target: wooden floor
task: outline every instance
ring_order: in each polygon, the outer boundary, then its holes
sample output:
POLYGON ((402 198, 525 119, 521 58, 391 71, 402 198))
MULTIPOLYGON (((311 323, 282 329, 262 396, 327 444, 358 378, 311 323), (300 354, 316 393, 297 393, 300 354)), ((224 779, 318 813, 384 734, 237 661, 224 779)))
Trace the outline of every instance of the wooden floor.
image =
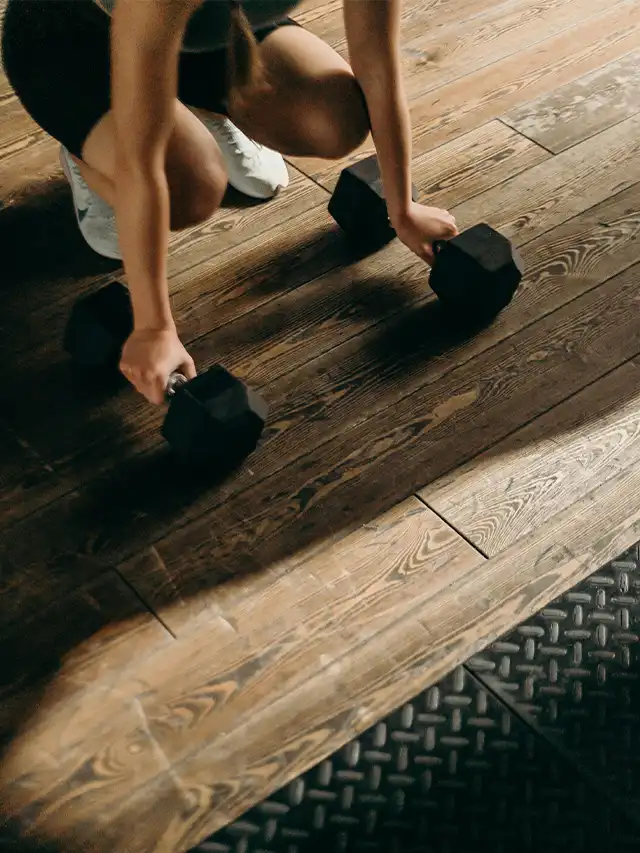
MULTIPOLYGON (((640 538, 640 0, 405 0, 403 54, 414 125, 414 177, 423 201, 452 208, 461 229, 485 220, 511 238, 525 259, 526 276, 517 298, 492 327, 466 341, 443 323, 421 263, 398 242, 369 257, 355 258, 326 211, 330 192, 345 162, 291 160, 291 187, 273 202, 254 206, 233 195, 212 222, 173 237, 170 265, 173 304, 181 333, 201 370, 219 360, 265 394, 272 410, 263 444, 235 476, 215 485, 193 484, 174 469, 158 431, 163 414, 128 389, 113 395, 74 381, 60 341, 73 300, 123 270, 91 253, 79 235, 54 143, 26 117, 7 83, 0 77, 0 508, 0 738, 6 747, 0 765, 0 809, 18 835, 51 843, 51 850, 176 853, 188 848, 331 752, 640 538)), ((340 0, 311 0, 297 17, 345 54, 340 0)), ((355 156, 372 152, 370 140, 355 156)))

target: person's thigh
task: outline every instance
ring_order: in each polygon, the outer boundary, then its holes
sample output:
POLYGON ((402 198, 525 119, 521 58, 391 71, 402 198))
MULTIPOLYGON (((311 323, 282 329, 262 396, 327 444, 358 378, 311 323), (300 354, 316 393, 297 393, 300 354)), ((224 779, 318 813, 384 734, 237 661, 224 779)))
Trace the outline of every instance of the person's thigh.
MULTIPOLYGON (((4 24, 2 44, 4 61, 8 78, 25 109, 39 126, 60 143, 74 156, 88 185, 109 204, 113 204, 113 182, 115 157, 113 123, 110 107, 110 41, 108 16, 89 0, 10 0, 4 24)), ((226 171, 221 153, 215 141, 199 119, 180 102, 175 101, 175 124, 167 152, 167 176, 171 199, 171 225, 175 230, 208 219, 220 204, 227 185, 226 171)))
POLYGON ((109 80, 109 36, 108 17, 94 3, 72 0, 10 0, 4 21, 2 46, 4 67, 9 81, 27 113, 46 133, 61 143, 76 157, 80 157, 84 141, 90 130, 109 108, 110 97, 109 80))
POLYGON ((270 85, 270 89, 240 103, 231 97, 228 102, 228 113, 231 119, 247 136, 285 155, 296 156, 315 156, 330 159, 338 159, 352 152, 365 141, 370 131, 370 122, 363 93, 349 65, 337 52, 315 35, 299 26, 281 26, 270 32, 261 43, 261 53, 270 85))

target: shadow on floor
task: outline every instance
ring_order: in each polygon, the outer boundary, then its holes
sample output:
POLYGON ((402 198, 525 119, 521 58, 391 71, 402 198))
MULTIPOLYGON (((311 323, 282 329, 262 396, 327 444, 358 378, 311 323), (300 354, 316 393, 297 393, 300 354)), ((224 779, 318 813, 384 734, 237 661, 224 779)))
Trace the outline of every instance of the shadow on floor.
MULTIPOLYGON (((32 418, 46 418, 52 432, 67 430, 69 443, 82 447, 90 408, 99 409, 90 429, 105 436, 92 452, 103 457, 100 476, 73 486, 66 498, 6 530, 1 545, 3 598, 12 604, 2 616, 3 657, 0 691, 5 707, 0 723, 0 735, 6 744, 17 731, 27 729, 31 711, 69 653, 105 627, 100 620, 76 621, 74 593, 177 528, 170 541, 158 544, 173 581, 158 589, 153 578, 133 577, 133 587, 156 608, 181 604, 238 576, 239 571, 262 573, 332 536, 341 536, 368 522, 438 476, 487 448, 461 445, 459 437, 477 409, 463 407, 454 418, 445 417, 440 406, 451 399, 440 384, 488 328, 459 327, 433 300, 411 305, 392 293, 393 283, 381 276, 352 291, 360 306, 358 317, 394 318, 350 350, 350 359, 328 359, 326 371, 289 370, 274 385, 280 395, 260 449, 237 470, 218 473, 208 480, 180 468, 159 441, 149 442, 144 453, 137 453, 137 442, 146 431, 157 430, 160 415, 152 412, 130 437, 116 427, 119 417, 140 404, 131 393, 115 414, 112 393, 93 387, 89 396, 80 392, 57 357, 28 365, 19 379, 36 395, 31 403, 20 403, 32 418), (389 402, 373 416, 365 388, 390 402, 397 388, 411 387, 431 386, 417 411, 389 402), (63 405, 63 418, 54 419, 52 407, 55 400, 63 405), (56 608, 56 619, 48 621, 48 608, 56 608), (368 402, 367 417, 362 416, 363 401, 368 402)), ((74 252, 60 246, 58 255, 22 268, 16 247, 9 268, 21 273, 28 284, 41 275, 90 275, 74 252)), ((8 221, 17 247, 30 227, 38 239, 46 239, 26 213, 3 211, 0 228, 8 221)), ((50 205, 65 205, 64 226, 48 238, 65 244, 74 225, 66 200, 54 193, 50 205)), ((566 387, 582 382, 583 364, 568 359, 562 374, 566 387)), ((235 341, 237 345, 265 338, 246 317, 235 341)), ((73 475, 76 462, 70 455, 53 464, 60 476, 73 475)), ((611 402, 615 408, 637 397, 638 388, 628 387, 626 397, 611 402)), ((485 437, 488 445, 509 433, 509 424, 485 437)), ((500 387, 498 380, 487 392, 487 406, 500 387)), ((600 416, 586 411, 581 424, 600 416)), ((558 427, 550 426, 549 438, 559 438, 558 427)), ((310 312, 316 292, 300 313, 310 312)), ((106 268, 98 261, 92 275, 106 268)), ((486 452, 502 453, 502 446, 486 452)))

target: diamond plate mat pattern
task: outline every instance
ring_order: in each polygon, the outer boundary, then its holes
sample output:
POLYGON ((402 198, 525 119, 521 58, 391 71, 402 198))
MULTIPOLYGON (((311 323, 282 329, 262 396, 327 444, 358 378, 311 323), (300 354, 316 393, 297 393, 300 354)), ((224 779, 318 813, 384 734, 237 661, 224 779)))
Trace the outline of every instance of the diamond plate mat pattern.
POLYGON ((640 816, 640 546, 636 545, 468 663, 472 671, 522 718, 592 776, 599 786, 617 800, 633 815, 640 816))
POLYGON ((423 693, 270 798, 194 849, 200 853, 387 853, 459 853, 531 851, 550 853, 609 850, 630 851, 640 849, 640 831, 584 781, 564 759, 490 694, 478 680, 462 667, 449 677, 423 693))

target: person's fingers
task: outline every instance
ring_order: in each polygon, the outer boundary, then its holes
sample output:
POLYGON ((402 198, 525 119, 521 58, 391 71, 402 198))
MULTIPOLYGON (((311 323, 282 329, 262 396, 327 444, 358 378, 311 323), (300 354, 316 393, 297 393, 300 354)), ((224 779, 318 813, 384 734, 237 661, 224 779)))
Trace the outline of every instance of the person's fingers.
POLYGON ((141 371, 135 371, 132 377, 133 383, 137 391, 143 395, 149 402, 155 405, 159 405, 164 402, 167 381, 164 375, 153 370, 143 370, 141 371))
POLYGON ((121 361, 119 365, 119 370, 130 382, 132 379, 133 372, 131 367, 125 362, 121 361))
POLYGON ((168 383, 168 375, 154 371, 153 373, 153 377, 149 377, 149 383, 151 391, 150 400, 154 404, 159 405, 164 402, 168 383))
POLYGON ((189 380, 194 379, 197 375, 197 371, 193 359, 187 355, 185 359, 181 365, 180 364, 179 371, 189 380))

